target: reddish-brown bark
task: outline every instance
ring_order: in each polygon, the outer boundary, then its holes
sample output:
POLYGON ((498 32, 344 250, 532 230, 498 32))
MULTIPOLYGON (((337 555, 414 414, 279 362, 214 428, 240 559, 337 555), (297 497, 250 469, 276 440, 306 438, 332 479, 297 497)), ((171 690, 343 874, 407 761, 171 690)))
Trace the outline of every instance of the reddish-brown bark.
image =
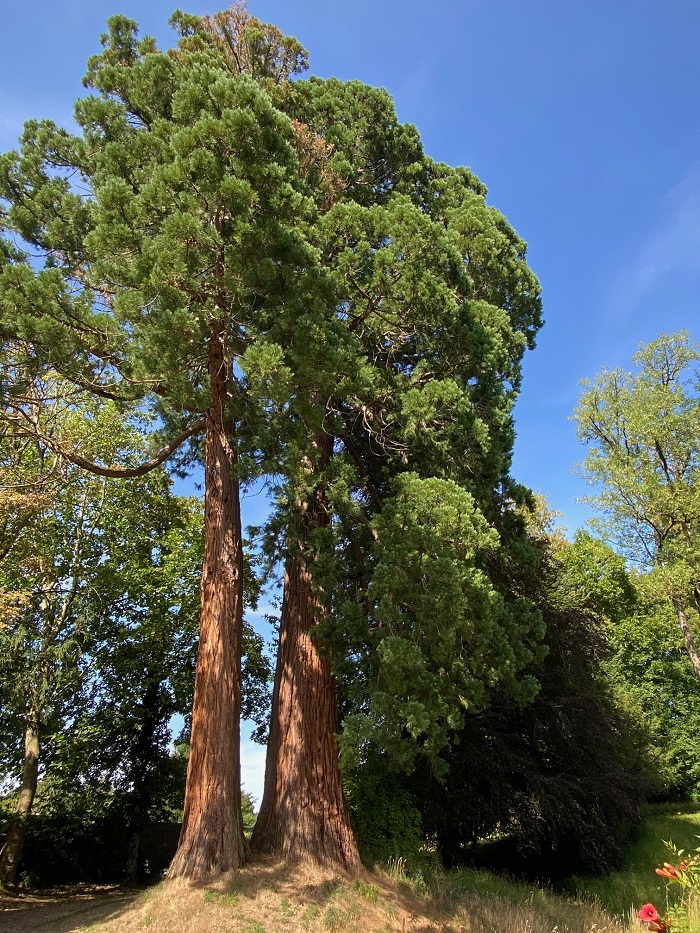
POLYGON ((237 456, 232 422, 225 417, 228 370, 224 347, 223 328, 213 328, 209 362, 212 402, 206 417, 205 456, 205 549, 201 593, 202 610, 192 720, 190 757, 188 766, 183 823, 178 849, 169 870, 169 876, 197 880, 241 866, 245 860, 246 848, 241 812, 240 761, 241 655, 243 558, 237 456))
POLYGON ((322 865, 339 866, 351 871, 359 870, 361 865, 343 794, 336 737, 339 729, 335 684, 328 656, 319 652, 312 636, 314 628, 327 609, 312 580, 313 557, 308 544, 309 530, 329 522, 320 492, 312 502, 300 505, 299 526, 286 563, 279 641, 263 799, 251 842, 254 853, 282 855, 292 860, 307 858, 322 865))

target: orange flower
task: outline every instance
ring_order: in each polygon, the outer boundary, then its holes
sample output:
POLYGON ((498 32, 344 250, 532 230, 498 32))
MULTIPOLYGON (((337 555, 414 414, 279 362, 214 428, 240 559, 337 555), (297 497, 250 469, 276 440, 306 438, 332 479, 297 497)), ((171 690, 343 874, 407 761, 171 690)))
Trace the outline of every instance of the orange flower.
MULTIPOLYGON (((678 870, 672 865, 668 863, 664 863, 663 868, 656 868, 655 871, 658 875, 671 879, 674 879, 678 877, 678 870)), ((680 870, 683 871, 682 867, 680 870)))

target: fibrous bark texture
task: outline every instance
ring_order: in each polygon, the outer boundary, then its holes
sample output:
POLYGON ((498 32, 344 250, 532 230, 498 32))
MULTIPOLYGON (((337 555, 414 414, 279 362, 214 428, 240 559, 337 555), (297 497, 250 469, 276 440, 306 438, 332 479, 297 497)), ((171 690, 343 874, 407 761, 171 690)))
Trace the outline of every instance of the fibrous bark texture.
POLYGON ((240 867, 245 860, 246 848, 241 811, 240 764, 241 652, 243 606, 242 599, 243 559, 237 457, 232 423, 224 415, 227 367, 224 354, 222 330, 213 329, 210 345, 210 375, 212 390, 212 406, 206 416, 205 463, 205 552, 202 579, 200 636, 192 716, 190 756, 188 767, 183 824, 178 849, 169 870, 169 878, 184 877, 195 880, 240 867))
POLYGON ((320 495, 312 504, 304 503, 301 508, 300 533, 291 545, 286 564, 278 652, 263 799, 251 842, 253 853, 282 855, 292 860, 307 858, 322 865, 339 866, 351 871, 359 870, 361 865, 343 794, 336 737, 339 729, 335 685, 328 656, 320 653, 312 637, 313 629, 326 611, 323 600, 313 585, 308 533, 314 525, 328 523, 320 495))

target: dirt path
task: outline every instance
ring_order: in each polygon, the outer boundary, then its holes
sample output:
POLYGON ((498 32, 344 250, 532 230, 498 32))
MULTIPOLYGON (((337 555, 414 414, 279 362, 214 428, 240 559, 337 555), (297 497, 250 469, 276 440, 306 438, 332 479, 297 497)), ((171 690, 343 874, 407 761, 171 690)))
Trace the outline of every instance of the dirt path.
POLYGON ((118 890, 113 888, 93 887, 82 889, 73 888, 65 891, 41 892, 13 897, 0 895, 0 933, 68 933, 75 933, 87 924, 116 917, 122 911, 133 903, 139 892, 118 890))

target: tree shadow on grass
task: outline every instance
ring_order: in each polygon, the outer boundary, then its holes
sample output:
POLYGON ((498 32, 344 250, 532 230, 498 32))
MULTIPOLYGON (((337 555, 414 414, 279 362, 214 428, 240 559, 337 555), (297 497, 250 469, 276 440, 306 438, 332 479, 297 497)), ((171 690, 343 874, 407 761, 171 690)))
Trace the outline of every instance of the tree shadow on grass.
POLYGON ((0 930, 4 933, 72 933, 89 924, 106 921, 117 916, 132 905, 140 892, 120 890, 112 888, 92 888, 76 893, 76 889, 9 896, 0 895, 0 930))

